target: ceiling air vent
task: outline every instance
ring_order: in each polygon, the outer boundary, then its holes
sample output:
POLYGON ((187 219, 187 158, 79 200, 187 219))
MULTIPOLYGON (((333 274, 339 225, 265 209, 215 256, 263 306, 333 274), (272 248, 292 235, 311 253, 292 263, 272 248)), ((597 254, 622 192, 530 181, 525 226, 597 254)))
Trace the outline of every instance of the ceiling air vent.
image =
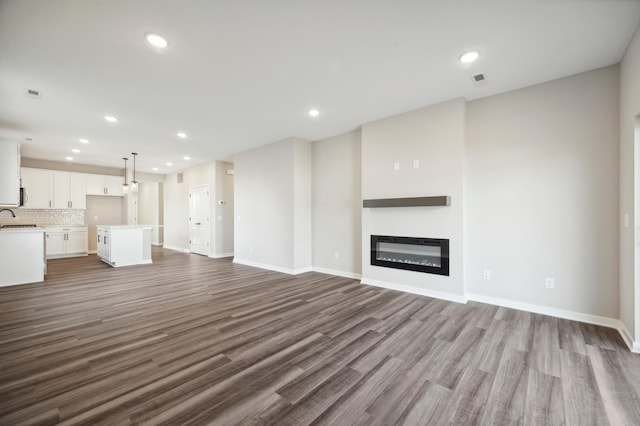
POLYGON ((27 88, 25 94, 28 97, 36 99, 42 99, 42 92, 38 90, 32 89, 27 88))
POLYGON ((177 174, 177 183, 183 183, 183 174, 182 172, 177 174))
POLYGON ((486 74, 482 73, 471 76, 475 86, 482 86, 487 84, 487 79, 486 74))

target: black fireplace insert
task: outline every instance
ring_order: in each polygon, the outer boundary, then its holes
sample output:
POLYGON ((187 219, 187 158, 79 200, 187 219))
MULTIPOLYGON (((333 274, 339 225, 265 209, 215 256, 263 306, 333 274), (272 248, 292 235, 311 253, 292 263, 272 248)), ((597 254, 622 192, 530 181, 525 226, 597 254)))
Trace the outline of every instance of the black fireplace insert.
POLYGON ((449 276, 449 239, 443 239, 406 237, 371 235, 371 265, 429 273, 449 276))

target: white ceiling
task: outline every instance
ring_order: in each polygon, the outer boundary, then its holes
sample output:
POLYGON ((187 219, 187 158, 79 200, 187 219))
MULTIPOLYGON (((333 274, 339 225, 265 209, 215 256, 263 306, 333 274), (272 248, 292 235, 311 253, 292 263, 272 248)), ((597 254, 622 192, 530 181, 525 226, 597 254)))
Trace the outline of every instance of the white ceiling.
POLYGON ((505 0, 501 1, 419 0, 230 0, 224 1, 202 0, 10 0, 0 2, 0 138, 22 140, 22 156, 62 161, 66 155, 74 155, 77 163, 122 167, 122 157, 133 151, 138 152, 138 169, 149 172, 156 165, 164 173, 215 159, 228 159, 238 152, 293 136, 313 141, 355 129, 363 123, 457 97, 473 99, 519 88, 619 62, 640 19, 640 1, 623 0, 505 0), (170 45, 160 54, 144 40, 145 32, 156 32, 166 37, 170 45), (481 51, 480 60, 465 66, 456 59, 469 48, 481 51), (472 74, 486 73, 489 84, 477 88, 471 81, 472 74), (24 94, 27 88, 43 91, 42 100, 31 99, 24 94), (109 125, 102 117, 109 113, 121 119, 117 125, 109 125), (306 115, 311 106, 322 111, 316 119, 306 115), (182 142, 174 134, 184 130, 190 137, 182 142), (91 139, 88 146, 76 142, 81 137, 91 139), (82 149, 81 154, 70 154, 72 148, 82 149))

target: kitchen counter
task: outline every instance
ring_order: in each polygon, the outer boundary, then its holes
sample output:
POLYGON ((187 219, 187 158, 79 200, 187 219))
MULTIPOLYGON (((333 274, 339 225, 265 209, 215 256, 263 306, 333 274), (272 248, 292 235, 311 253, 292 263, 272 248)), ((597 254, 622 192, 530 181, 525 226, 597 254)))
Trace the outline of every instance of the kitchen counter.
POLYGON ((0 229, 0 233, 20 233, 39 232, 44 232, 46 228, 38 227, 25 227, 23 228, 4 228, 0 229))
POLYGON ((45 230, 42 228, 35 228, 5 228, 0 230, 0 286, 38 282, 44 281, 44 276, 46 268, 44 237, 45 230))

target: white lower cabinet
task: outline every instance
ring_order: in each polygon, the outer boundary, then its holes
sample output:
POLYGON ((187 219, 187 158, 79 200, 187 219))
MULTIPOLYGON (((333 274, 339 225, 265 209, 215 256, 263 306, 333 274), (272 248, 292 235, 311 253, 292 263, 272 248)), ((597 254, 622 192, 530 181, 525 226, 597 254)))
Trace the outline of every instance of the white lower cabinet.
POLYGON ((97 253, 100 260, 114 267, 127 266, 152 263, 151 252, 151 232, 152 228, 147 226, 97 226, 97 253))
POLYGON ((88 254, 88 233, 87 226, 77 225, 72 226, 52 226, 46 227, 46 259, 79 256, 84 256, 88 254))

